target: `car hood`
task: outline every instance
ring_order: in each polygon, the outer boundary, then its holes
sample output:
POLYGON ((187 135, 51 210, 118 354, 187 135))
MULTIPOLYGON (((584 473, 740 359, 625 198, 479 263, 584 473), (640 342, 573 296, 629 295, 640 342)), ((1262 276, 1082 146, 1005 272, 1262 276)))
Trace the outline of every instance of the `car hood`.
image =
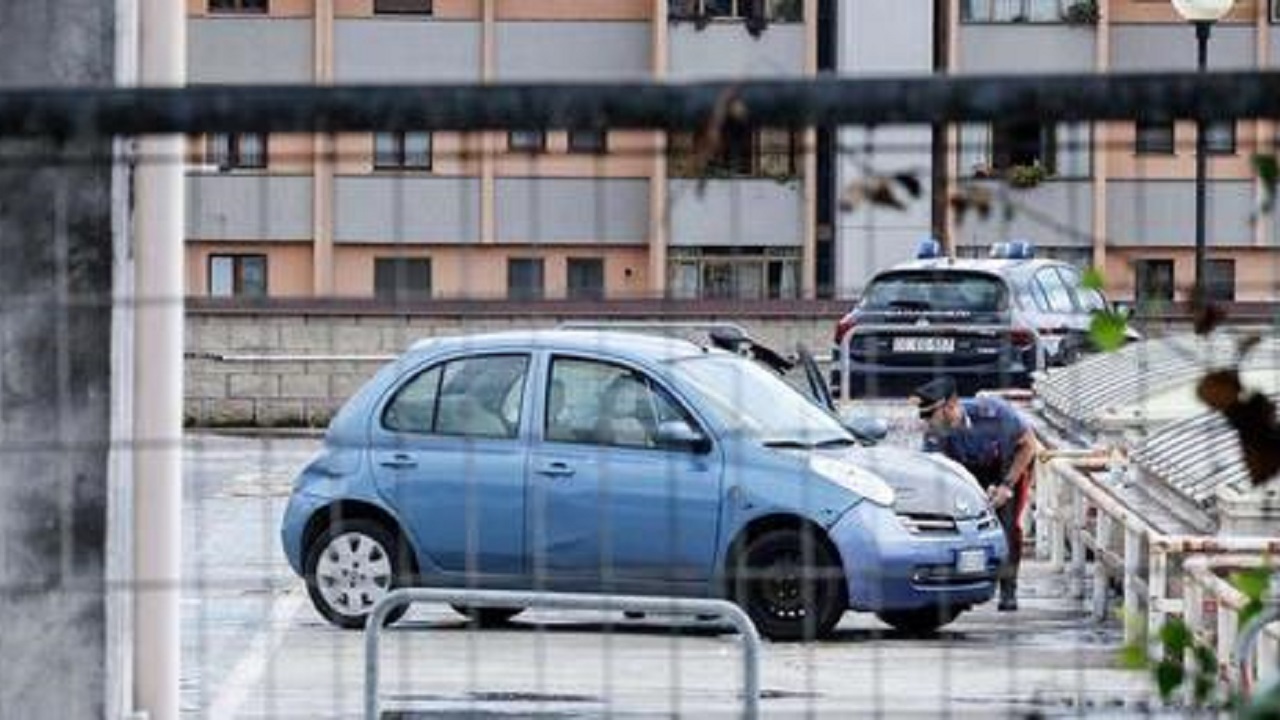
POLYGON ((940 455, 902 448, 882 447, 860 448, 839 454, 842 459, 879 476, 894 489, 896 496, 894 510, 899 513, 943 516, 958 519, 974 518, 982 515, 988 506, 986 495, 971 474, 960 465, 940 455))

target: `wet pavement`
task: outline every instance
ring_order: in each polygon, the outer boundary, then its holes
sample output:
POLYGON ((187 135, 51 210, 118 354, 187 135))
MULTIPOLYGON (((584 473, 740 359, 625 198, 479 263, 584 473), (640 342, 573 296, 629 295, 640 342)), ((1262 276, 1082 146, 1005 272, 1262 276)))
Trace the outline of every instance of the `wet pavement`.
MULTIPOLYGON (((302 718, 359 718, 363 691, 363 636, 330 628, 311 608, 300 580, 292 576, 280 550, 277 529, 293 474, 319 446, 317 439, 192 435, 187 443, 185 552, 188 582, 183 605, 183 705, 185 717, 302 718)), ((1079 602, 1068 599, 1064 580, 1034 561, 1024 567, 1020 612, 1000 614, 990 605, 975 609, 931 638, 896 636, 871 616, 848 613, 832 639, 816 644, 765 644, 761 668, 764 717, 893 717, 1133 717, 1147 715, 1151 687, 1144 676, 1117 668, 1120 627, 1092 623, 1079 602)), ((387 631, 384 642, 382 700, 389 717, 733 717, 740 701, 739 644, 726 628, 690 617, 625 620, 617 614, 530 611, 497 629, 473 630, 447 607, 416 606, 403 621, 387 631)), ((894 441, 909 441, 910 424, 900 415, 894 441)))

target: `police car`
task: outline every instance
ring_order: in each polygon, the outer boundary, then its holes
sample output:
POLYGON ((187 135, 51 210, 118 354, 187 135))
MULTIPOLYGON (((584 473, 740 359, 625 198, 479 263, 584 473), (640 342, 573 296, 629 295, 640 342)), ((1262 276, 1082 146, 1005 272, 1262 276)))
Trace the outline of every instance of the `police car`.
POLYGON ((850 381, 849 396, 900 396, 941 373, 955 377, 962 395, 985 389, 1030 387, 1033 372, 1044 367, 1069 363, 1091 349, 1088 333, 1092 312, 1110 308, 1101 292, 1082 286, 1082 271, 1067 262, 1036 258, 1034 244, 1022 241, 995 244, 986 259, 958 259, 944 256, 937 241, 925 240, 918 248, 917 259, 881 272, 872 279, 859 303, 838 321, 835 332, 833 385, 839 392, 846 372, 850 381))

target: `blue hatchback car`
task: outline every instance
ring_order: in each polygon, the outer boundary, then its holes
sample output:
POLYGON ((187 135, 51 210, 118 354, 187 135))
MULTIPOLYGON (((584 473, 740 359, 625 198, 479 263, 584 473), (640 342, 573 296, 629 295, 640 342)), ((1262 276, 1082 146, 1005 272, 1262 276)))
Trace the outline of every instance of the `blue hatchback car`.
MULTIPOLYGON (((320 452, 298 476, 282 523, 283 548, 318 611, 339 627, 362 628, 374 604, 392 588, 409 584, 729 598, 742 605, 766 637, 785 640, 821 637, 849 610, 870 611, 897 628, 929 632, 994 594, 995 571, 1006 555, 1004 537, 983 493, 965 469, 941 457, 903 449, 861 447, 840 421, 769 371, 742 356, 682 340, 614 332, 560 330, 428 339, 379 371, 334 417, 320 452)), ((522 609, 456 608, 478 622, 505 621, 522 609)))

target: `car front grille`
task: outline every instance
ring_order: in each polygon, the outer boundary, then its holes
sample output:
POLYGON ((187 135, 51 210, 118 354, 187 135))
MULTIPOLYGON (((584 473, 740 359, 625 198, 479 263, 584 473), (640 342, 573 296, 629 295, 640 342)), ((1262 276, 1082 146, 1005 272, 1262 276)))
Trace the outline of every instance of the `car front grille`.
POLYGON ((914 534, 930 535, 949 534, 958 534, 958 528, 954 519, 949 517, 934 514, 914 513, 900 513, 898 517, 905 527, 914 534))

